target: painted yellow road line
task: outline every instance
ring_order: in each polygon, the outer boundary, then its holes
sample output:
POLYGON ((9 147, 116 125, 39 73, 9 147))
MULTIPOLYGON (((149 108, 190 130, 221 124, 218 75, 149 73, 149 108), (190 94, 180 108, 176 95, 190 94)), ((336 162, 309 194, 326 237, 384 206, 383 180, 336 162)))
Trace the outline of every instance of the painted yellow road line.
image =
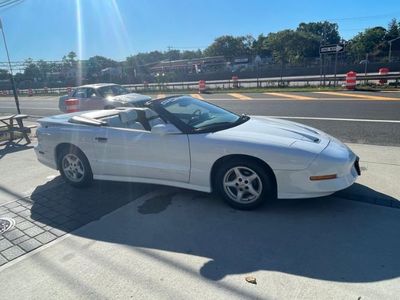
POLYGON ((156 97, 156 99, 158 99, 166 97, 166 95, 164 94, 158 94, 156 97))
POLYGON ((316 98, 305 96, 293 94, 281 93, 266 92, 262 94, 273 96, 288 98, 296 100, 315 100, 316 98))
POLYGON ((199 94, 191 94, 192 97, 195 98, 202 100, 204 100, 204 98, 199 94))
MULTIPOLYGON (((368 95, 362 94, 344 93, 336 92, 330 92, 326 91, 328 92, 315 92, 313 93, 328 95, 334 96, 338 96, 350 98, 356 98, 364 100, 373 100, 392 101, 400 101, 400 98, 387 97, 377 96, 368 95)), ((340 100, 340 98, 337 99, 340 100)))
POLYGON ((232 97, 236 98, 240 100, 251 100, 253 99, 249 97, 239 93, 228 93, 227 95, 231 96, 232 97))

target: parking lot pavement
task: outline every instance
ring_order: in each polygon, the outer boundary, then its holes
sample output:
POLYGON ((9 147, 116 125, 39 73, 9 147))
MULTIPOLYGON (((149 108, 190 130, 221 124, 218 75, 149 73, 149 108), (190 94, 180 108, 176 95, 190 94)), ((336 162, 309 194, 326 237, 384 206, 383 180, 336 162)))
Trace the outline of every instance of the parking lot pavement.
POLYGON ((384 206, 400 208, 400 147, 378 146, 372 145, 348 144, 353 151, 360 157, 360 163, 362 174, 357 180, 357 184, 341 192, 336 195, 349 199, 359 201, 372 203, 384 206))
POLYGON ((14 228, 0 235, 0 265, 5 264, 59 237, 88 223, 98 219, 133 200, 150 189, 150 186, 107 182, 98 182, 92 187, 81 190, 72 188, 64 183, 58 177, 36 187, 30 196, 0 206, 0 217, 11 218, 15 220, 16 224, 14 228))
POLYGON ((140 184, 117 183, 100 181, 90 188, 79 190, 66 185, 54 171, 41 166, 36 160, 32 149, 23 148, 6 153, 0 161, 2 172, 11 176, 0 176, 1 197, 9 199, 0 203, 0 217, 10 217, 16 221, 15 228, 0 236, 0 288, 2 297, 22 298, 65 297, 160 297, 167 294, 171 298, 184 297, 283 298, 391 298, 400 292, 400 266, 396 257, 400 250, 400 209, 400 189, 399 185, 400 157, 399 147, 349 144, 361 159, 362 175, 355 185, 330 197, 300 200, 278 200, 255 212, 242 212, 231 209, 214 196, 180 189, 140 184), (256 276, 258 282, 256 287, 246 283, 243 278, 248 275, 256 276))
MULTIPOLYGON (((17 143, 9 143, 0 145, 0 205, 30 195, 35 187, 39 186, 58 175, 59 173, 46 167, 38 162, 34 153, 33 146, 36 140, 33 138, 33 143, 28 145, 24 145, 17 143)), ((58 182, 54 182, 55 185, 58 182)))
MULTIPOLYGON (((0 267, 0 288, 2 297, 6 299, 33 298, 153 298, 192 298, 267 299, 271 298, 300 299, 394 299, 400 294, 400 261, 397 256, 400 251, 400 210, 331 197, 302 200, 283 200, 272 203, 260 210, 249 212, 233 210, 214 197, 205 194, 170 188, 154 189, 108 215, 75 231, 68 237, 39 252, 29 255, 23 260, 0 267), (254 276, 257 281, 256 286, 245 281, 245 276, 254 276)), ((114 201, 117 197, 110 193, 108 197, 114 201)))

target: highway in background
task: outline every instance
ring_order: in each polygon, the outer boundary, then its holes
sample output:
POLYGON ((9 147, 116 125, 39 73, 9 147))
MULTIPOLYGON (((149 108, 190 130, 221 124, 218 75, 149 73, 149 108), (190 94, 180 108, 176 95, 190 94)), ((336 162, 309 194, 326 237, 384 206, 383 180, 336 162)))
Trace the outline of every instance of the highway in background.
MULTIPOLYGON (((385 93, 360 93, 338 92, 304 93, 290 93, 250 93, 202 94, 193 94, 193 96, 203 99, 240 114, 258 115, 279 117, 316 127, 346 142, 367 144, 400 146, 400 96, 399 92, 385 93)), ((21 111, 35 118, 45 116, 59 114, 57 96, 34 96, 32 97, 21 97, 21 111)), ((0 114, 15 113, 15 104, 12 97, 0 97, 0 114)), ((155 98, 166 96, 162 94, 150 95, 155 98)))

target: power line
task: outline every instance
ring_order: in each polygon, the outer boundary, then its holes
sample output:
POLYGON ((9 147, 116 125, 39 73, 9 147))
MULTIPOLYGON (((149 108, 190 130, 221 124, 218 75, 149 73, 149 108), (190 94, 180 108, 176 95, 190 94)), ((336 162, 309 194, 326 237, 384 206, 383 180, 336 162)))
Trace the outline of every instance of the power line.
POLYGON ((392 12, 389 14, 384 14, 365 16, 351 17, 341 18, 337 18, 327 19, 327 21, 341 21, 352 20, 369 19, 375 18, 392 17, 396 17, 396 15, 400 15, 400 11, 395 11, 397 12, 392 12))
POLYGON ((23 2, 25 0, 0 0, 0 8, 6 7, 10 7, 18 4, 23 2))

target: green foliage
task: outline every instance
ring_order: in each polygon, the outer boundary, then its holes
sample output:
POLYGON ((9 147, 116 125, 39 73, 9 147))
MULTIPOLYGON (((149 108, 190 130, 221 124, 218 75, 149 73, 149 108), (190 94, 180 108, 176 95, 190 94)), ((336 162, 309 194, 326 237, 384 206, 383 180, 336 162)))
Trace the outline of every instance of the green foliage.
POLYGON ((111 59, 101 56, 95 56, 90 58, 85 62, 85 66, 87 69, 87 73, 89 78, 98 77, 103 69, 111 67, 117 67, 118 63, 115 61, 111 59))
MULTIPOLYGON (((171 60, 192 59, 210 56, 224 56, 226 60, 232 61, 236 58, 252 58, 256 56, 267 57, 270 62, 283 65, 288 64, 304 64, 311 60, 315 62, 315 58, 319 57, 319 48, 321 44, 336 44, 341 42, 338 25, 327 21, 319 22, 300 23, 295 30, 284 30, 266 34, 261 34, 255 39, 252 35, 238 36, 226 35, 218 37, 203 51, 199 50, 179 50, 170 48, 166 51, 154 51, 128 56, 124 62, 118 62, 102 56, 94 56, 85 61, 82 61, 80 65, 85 69, 86 79, 94 81, 101 79, 101 71, 106 68, 113 67, 121 67, 128 79, 144 80, 150 77, 150 68, 157 63, 164 60, 171 60)), ((380 27, 367 28, 346 42, 346 56, 349 63, 358 63, 367 53, 371 56, 377 57, 382 61, 387 55, 389 45, 388 41, 392 40, 400 36, 400 23, 394 18, 388 25, 387 29, 380 27)), ((78 67, 78 59, 76 53, 72 51, 62 57, 62 63, 48 62, 42 60, 34 62, 31 58, 25 61, 25 69, 23 73, 17 73, 15 77, 18 82, 25 81, 47 81, 52 78, 63 79, 70 70, 78 67)), ((163 74, 162 80, 175 80, 175 73, 163 74)), ((8 79, 9 73, 5 70, 0 70, 0 79, 8 79)), ((394 43, 392 51, 398 45, 394 43)))
POLYGON ((368 28, 363 32, 358 33, 353 39, 349 41, 349 46, 348 44, 347 50, 356 60, 360 60, 367 54, 380 55, 384 51, 386 47, 385 38, 387 32, 385 28, 381 27, 374 27, 372 28, 368 28))
POLYGON ((323 21, 325 22, 320 22, 300 23, 297 29, 297 33, 298 32, 304 33, 317 40, 323 44, 335 44, 339 43, 341 39, 338 29, 338 25, 335 23, 331 23, 327 21, 323 21))
POLYGON ((294 64, 303 62, 305 58, 318 56, 319 48, 319 42, 317 38, 307 33, 299 31, 289 30, 284 30, 276 33, 270 33, 267 37, 264 42, 265 48, 269 50, 273 57, 275 61, 279 62, 283 64, 290 63, 294 64))
POLYGON ((65 56, 63 56, 62 60, 65 67, 68 68, 68 67, 70 68, 76 66, 76 60, 77 56, 75 52, 71 51, 65 56))
POLYGON ((0 69, 0 80, 8 80, 10 78, 10 74, 8 70, 0 69))
POLYGON ((236 37, 227 35, 216 38, 212 44, 204 50, 204 56, 223 56, 229 60, 239 57, 245 57, 252 54, 252 48, 254 41, 255 41, 253 37, 249 35, 245 36, 240 36, 236 37))
POLYGON ((385 36, 385 40, 389 41, 396 38, 400 36, 400 23, 398 23, 396 19, 392 19, 388 26, 388 28, 385 36))

